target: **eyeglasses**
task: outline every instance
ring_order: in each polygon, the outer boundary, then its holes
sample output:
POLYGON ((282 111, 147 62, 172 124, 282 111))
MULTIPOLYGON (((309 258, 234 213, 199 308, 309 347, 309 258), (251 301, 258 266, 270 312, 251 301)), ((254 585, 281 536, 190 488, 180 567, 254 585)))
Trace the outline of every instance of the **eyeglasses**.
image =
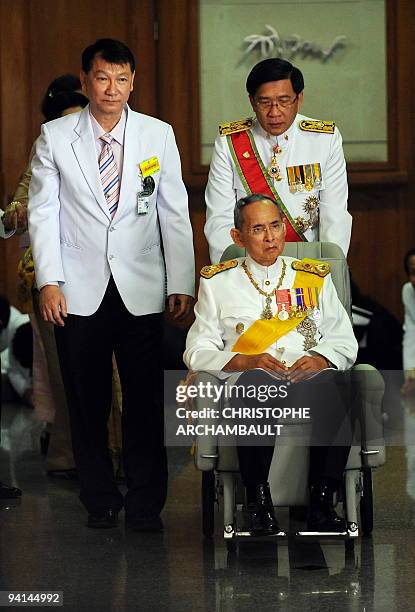
POLYGON ((265 98, 260 98, 255 101, 256 106, 261 110, 266 111, 270 110, 275 104, 277 107, 286 108, 293 105, 298 97, 297 93, 294 97, 287 96, 283 96, 279 97, 274 100, 269 99, 265 98))
POLYGON ((268 225, 256 225, 248 229, 248 231, 252 236, 259 237, 263 236, 268 230, 272 235, 277 235, 283 230, 285 226, 282 221, 277 221, 268 225))

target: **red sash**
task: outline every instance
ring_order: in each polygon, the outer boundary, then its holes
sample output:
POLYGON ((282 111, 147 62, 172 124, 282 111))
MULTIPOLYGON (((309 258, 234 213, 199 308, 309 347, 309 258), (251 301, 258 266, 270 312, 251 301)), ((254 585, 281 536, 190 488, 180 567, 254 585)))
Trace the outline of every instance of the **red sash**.
POLYGON ((285 240, 289 242, 307 241, 301 230, 297 226, 294 220, 283 203, 273 184, 273 180, 269 177, 257 150, 254 140, 249 129, 241 132, 231 134, 227 136, 228 144, 237 170, 243 184, 248 195, 255 193, 263 194, 271 197, 276 200, 282 211, 286 219, 286 226, 287 228, 285 240))

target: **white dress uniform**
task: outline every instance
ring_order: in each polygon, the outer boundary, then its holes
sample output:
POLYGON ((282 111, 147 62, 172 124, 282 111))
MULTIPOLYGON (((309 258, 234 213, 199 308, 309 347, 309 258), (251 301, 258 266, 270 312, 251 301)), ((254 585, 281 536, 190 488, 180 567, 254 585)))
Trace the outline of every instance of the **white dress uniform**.
POLYGON ((402 292, 402 300, 404 307, 404 325, 403 348, 403 366, 404 370, 411 370, 415 369, 415 290, 411 283, 409 281, 403 285, 402 292))
MULTIPOLYGON (((286 262, 286 272, 280 289, 288 289, 293 286, 296 273, 291 264, 295 259, 288 257, 279 257, 273 265, 268 267, 262 266, 249 257, 237 258, 238 266, 225 270, 208 279, 202 277, 200 281, 198 301, 195 307, 196 319, 188 333, 184 360, 188 368, 193 371, 212 371, 216 376, 235 355, 232 348, 240 336, 241 323, 245 331, 259 318, 265 305, 265 297, 260 294, 251 283, 242 266, 243 261, 247 261, 247 267, 262 290, 268 293, 275 287, 282 272, 282 260, 286 262)), ((320 318, 316 321, 315 348, 308 350, 304 349, 305 336, 298 331, 298 327, 286 334, 268 348, 267 352, 290 366, 303 355, 321 354, 340 370, 345 370, 351 367, 356 359, 358 347, 349 318, 338 297, 329 273, 325 278, 319 297, 320 318)), ((273 316, 277 311, 276 298, 271 305, 273 316)), ((226 378, 230 374, 223 371, 219 378, 226 378)))
MULTIPOLYGON (((310 119, 298 113, 295 120, 286 132, 277 137, 268 134, 256 120, 251 130, 258 152, 266 169, 270 165, 273 148, 277 143, 283 151, 276 157, 284 180, 278 181, 274 180, 274 186, 286 208, 294 219, 301 217, 306 223, 310 218, 307 201, 315 205, 317 197, 319 208, 319 223, 306 230, 304 234, 308 241, 327 241, 337 243, 347 255, 350 242, 352 219, 347 210, 348 191, 345 158, 342 147, 342 139, 337 126, 333 134, 304 131, 300 128, 300 121, 310 119), (286 169, 292 167, 320 163, 322 184, 317 190, 290 193, 286 169)), ((211 261, 215 262, 219 261, 224 250, 231 244, 230 231, 234 224, 233 219, 234 206, 238 199, 248 195, 239 176, 229 148, 226 136, 220 136, 216 138, 205 196, 207 209, 206 216, 205 234, 209 244, 211 261)))

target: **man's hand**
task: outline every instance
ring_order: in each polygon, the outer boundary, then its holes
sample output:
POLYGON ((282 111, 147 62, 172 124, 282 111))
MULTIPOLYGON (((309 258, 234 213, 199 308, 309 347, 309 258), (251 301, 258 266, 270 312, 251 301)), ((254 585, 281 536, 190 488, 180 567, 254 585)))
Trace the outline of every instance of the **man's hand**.
POLYGON ((223 371, 230 372, 235 371, 240 372, 256 368, 261 368, 273 374, 277 373, 283 378, 285 378, 287 373, 288 368, 274 357, 266 352, 261 354, 249 355, 239 354, 235 355, 223 368, 223 371))
POLYGON ((4 226, 7 231, 11 231, 16 230, 17 233, 22 233, 27 230, 28 225, 27 222, 27 207, 19 202, 13 202, 7 206, 2 220, 4 226))
POLYGON ((193 298, 191 296, 183 294, 171 294, 168 298, 168 304, 169 312, 173 314, 173 319, 180 321, 184 319, 189 313, 193 302, 193 298))
POLYGON ((64 321, 62 317, 67 317, 67 310, 65 297, 59 287, 51 285, 45 285, 40 291, 40 311, 44 320, 64 327, 64 321))
POLYGON ((295 383, 308 378, 312 374, 320 371, 329 367, 329 362, 323 355, 314 355, 312 356, 304 356, 297 360, 288 370, 287 378, 290 382, 295 383))

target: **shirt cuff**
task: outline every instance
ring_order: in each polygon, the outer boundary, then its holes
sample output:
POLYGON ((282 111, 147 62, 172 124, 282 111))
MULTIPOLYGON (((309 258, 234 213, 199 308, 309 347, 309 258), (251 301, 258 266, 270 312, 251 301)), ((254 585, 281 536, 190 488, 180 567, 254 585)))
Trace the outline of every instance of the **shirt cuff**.
POLYGON ((57 281, 51 281, 43 284, 39 287, 36 288, 40 291, 43 287, 48 286, 55 286, 59 287, 59 282, 57 281))
POLYGON ((338 369, 338 367, 328 359, 328 357, 322 353, 319 352, 315 350, 311 350, 309 351, 311 355, 318 355, 324 357, 324 358, 327 362, 328 366, 328 368, 338 369))

